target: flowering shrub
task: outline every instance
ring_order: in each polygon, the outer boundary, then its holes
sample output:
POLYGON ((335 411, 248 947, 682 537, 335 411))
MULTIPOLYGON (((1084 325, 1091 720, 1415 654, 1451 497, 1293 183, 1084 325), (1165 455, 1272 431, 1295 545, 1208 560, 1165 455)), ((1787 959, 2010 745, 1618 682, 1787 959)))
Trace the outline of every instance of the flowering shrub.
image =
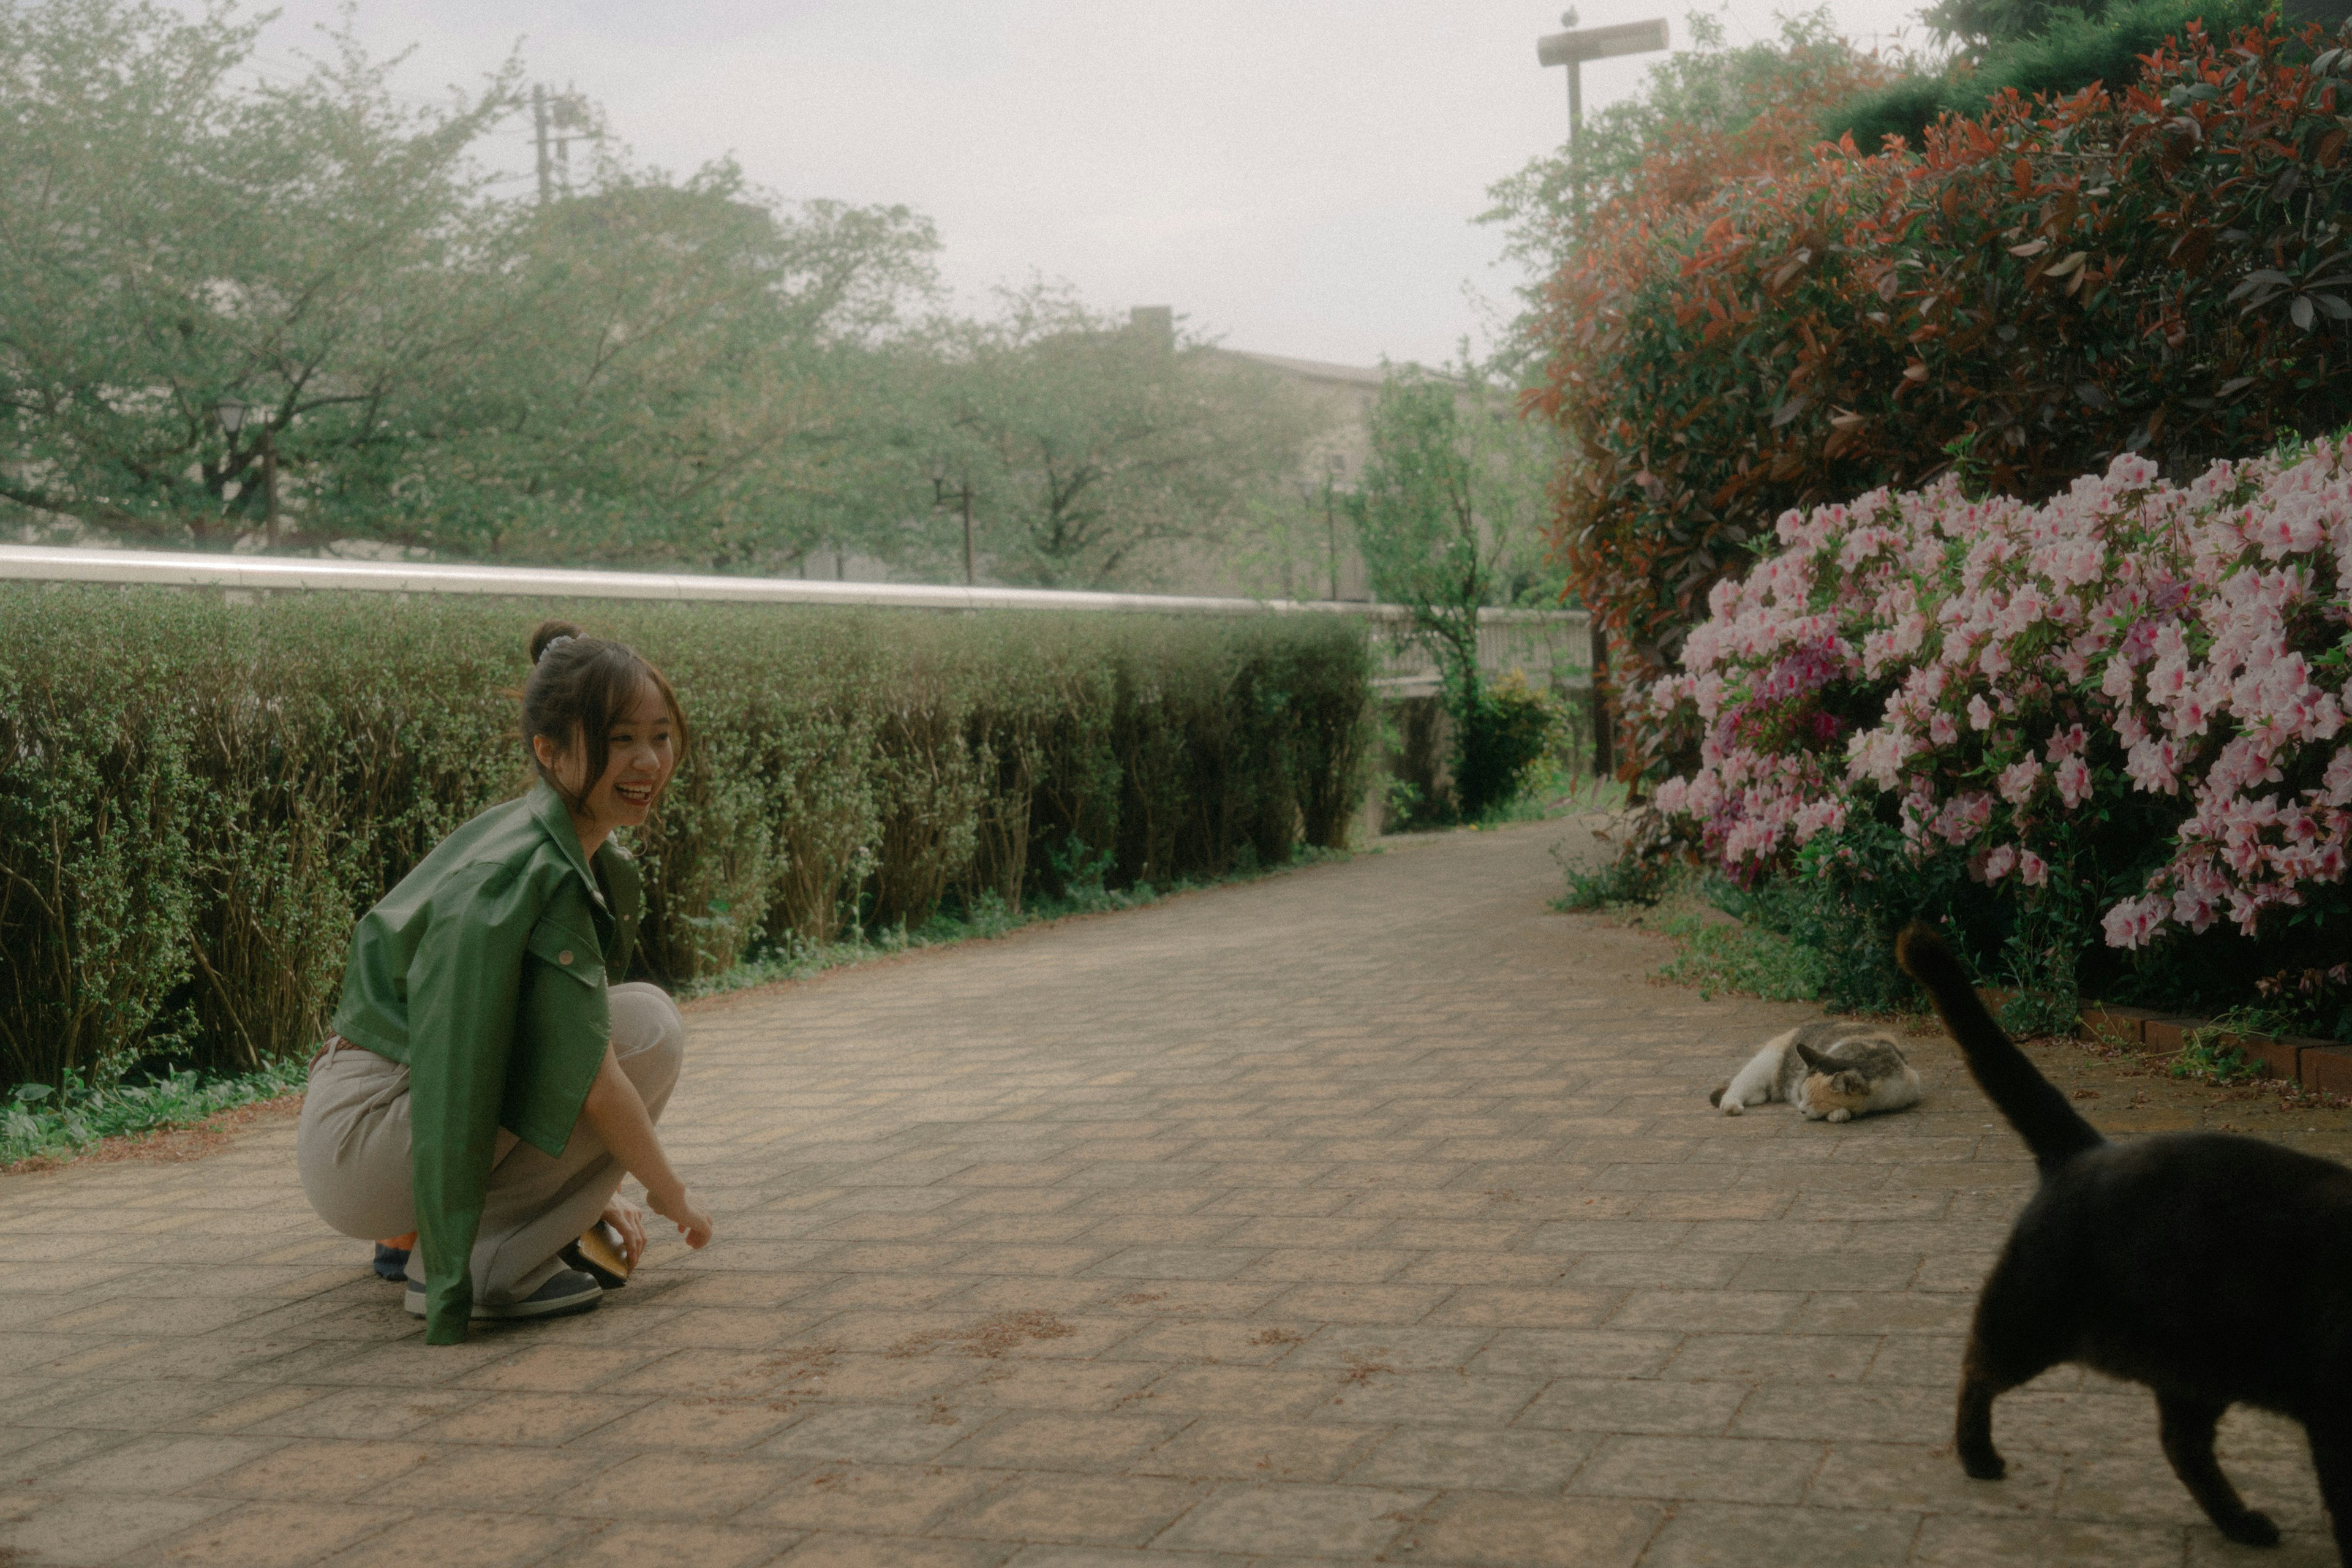
POLYGON ((1777 553, 1712 590, 1708 617, 1685 641, 1682 670, 1645 693, 1651 720, 1696 729, 1698 766, 1658 789, 1657 805, 1727 871, 1749 884, 1809 858, 1850 857, 1859 826, 1895 831, 1910 865, 1958 858, 1969 880, 2028 910, 2088 903, 2109 946, 2129 950, 2224 922, 2243 935, 2277 936, 2285 910, 2315 918, 2316 898, 2340 902, 2352 837, 2352 734, 2346 734, 2346 678, 2352 653, 2352 440, 2340 438, 2241 464, 2219 463, 2187 486, 2161 482, 2151 461, 2127 454, 2042 505, 1967 498, 1955 479, 1781 516, 1777 553))
MULTIPOLYGON (((2340 216, 2352 200, 2350 53, 2268 22, 2219 40, 2194 27, 2147 56, 2139 79, 2048 101, 2006 95, 1976 119, 1946 118, 1916 151, 1824 144, 1694 196, 1664 176, 1631 184, 1591 225, 1595 238, 1550 285, 1546 385, 1532 405, 1564 426, 1580 454, 1559 483, 1557 529, 1578 591, 1620 642, 1620 672, 1641 680, 1666 674, 1714 584, 1774 547, 1768 519, 1880 487, 1917 487, 1958 464, 2000 492, 2041 500, 2129 451, 2178 476, 2352 419, 2352 237, 2340 216)), ((1633 744, 1656 760, 1662 737, 1633 722, 1633 744)))

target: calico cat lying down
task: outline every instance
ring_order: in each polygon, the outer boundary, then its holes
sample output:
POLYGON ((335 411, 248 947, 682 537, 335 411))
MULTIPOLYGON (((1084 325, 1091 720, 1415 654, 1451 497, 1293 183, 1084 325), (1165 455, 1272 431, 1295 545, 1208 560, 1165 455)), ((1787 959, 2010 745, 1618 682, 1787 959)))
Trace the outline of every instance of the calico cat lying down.
POLYGON ((1928 992, 1979 1085, 2021 1137, 2040 1164, 2041 1181, 1982 1289, 1966 1349, 1957 1418, 1957 1451, 1969 1477, 1998 1480, 2006 1468, 1990 1437, 1993 1400, 2059 1363, 2077 1363, 2150 1387, 2158 1398, 2162 1447, 2176 1473, 2225 1538, 2249 1545, 2275 1545, 2279 1531, 2265 1515, 2247 1508, 2215 1460, 2215 1426, 2231 1404, 2246 1403, 2303 1422, 2340 1555, 2352 1564, 2352 1168, 2250 1138, 2201 1132, 2148 1135, 2114 1145, 2090 1126, 1995 1024, 1949 952, 1930 931, 1916 924, 1898 939, 1897 960, 1928 992))
POLYGON ((1748 1107, 1779 1100, 1795 1105, 1809 1119, 1842 1122, 1860 1115, 1900 1110, 1917 1103, 1924 1091, 1919 1079, 1889 1034, 1851 1021, 1829 1020, 1801 1026, 1770 1040, 1729 1082, 1711 1091, 1710 1101, 1728 1116, 1741 1115, 1748 1107))

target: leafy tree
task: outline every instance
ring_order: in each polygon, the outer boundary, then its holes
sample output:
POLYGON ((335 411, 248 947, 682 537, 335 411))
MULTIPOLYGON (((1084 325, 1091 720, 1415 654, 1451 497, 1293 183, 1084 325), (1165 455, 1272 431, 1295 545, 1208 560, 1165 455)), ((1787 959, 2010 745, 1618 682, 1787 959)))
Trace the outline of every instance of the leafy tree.
POLYGON ((479 341, 479 313, 450 279, 469 275, 487 247, 482 177, 463 166, 462 152, 512 104, 512 63, 478 95, 441 110, 408 112, 385 96, 383 73, 348 41, 299 86, 237 92, 227 77, 250 53, 259 23, 238 20, 217 0, 193 20, 152 5, 103 0, 46 0, 0 9, 0 499, 133 537, 226 542, 247 529, 258 506, 255 465, 265 429, 289 469, 383 438, 394 393, 419 381, 465 377, 501 345, 479 341), (214 408, 233 395, 257 411, 236 438, 224 435, 214 408))
POLYGON ((1220 545, 1248 522, 1254 506, 1282 491, 1322 421, 1270 372, 1206 352, 1209 345, 1180 334, 1171 340, 1089 310, 1055 285, 1000 291, 998 314, 986 321, 940 324, 929 378, 930 434, 924 465, 947 495, 970 485, 994 574, 1012 582, 1066 587, 1150 580, 1167 570, 1178 548, 1220 545))
POLYGON ((263 508, 257 467, 265 432, 278 457, 289 540, 315 548, 358 538, 455 553, 762 566, 871 522, 852 492, 866 474, 836 459, 875 382, 862 362, 930 286, 931 228, 903 208, 776 204, 722 162, 678 182, 602 156, 583 195, 545 205, 499 197, 469 151, 518 105, 513 60, 478 95, 436 111, 405 109, 350 37, 294 85, 241 89, 231 75, 251 54, 259 26, 217 4, 194 17, 126 0, 45 0, 0 11, 0 499, 36 521, 62 519, 125 538, 226 546, 254 530, 263 508), (226 397, 255 410, 233 437, 215 416, 226 397))
POLYGON ((1430 649, 1439 668, 1442 700, 1454 721, 1458 810, 1472 817, 1512 793, 1528 755, 1507 762, 1499 755, 1514 725, 1486 689, 1479 660, 1479 610, 1489 605, 1557 604, 1562 578, 1549 563, 1544 538, 1546 483, 1559 458, 1556 440, 1546 427, 1518 420, 1515 405, 1482 368, 1468 363, 1453 376, 1433 376, 1412 367, 1391 372, 1370 412, 1370 451, 1348 510, 1376 597, 1408 608, 1414 633, 1430 649))

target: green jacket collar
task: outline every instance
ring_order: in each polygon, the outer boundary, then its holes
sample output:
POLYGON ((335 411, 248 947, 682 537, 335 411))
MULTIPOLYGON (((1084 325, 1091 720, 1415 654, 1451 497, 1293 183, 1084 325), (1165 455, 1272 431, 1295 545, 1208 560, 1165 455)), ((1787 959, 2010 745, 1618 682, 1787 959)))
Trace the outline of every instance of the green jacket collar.
POLYGON ((572 868, 579 873, 592 892, 597 888, 596 879, 584 853, 567 803, 553 786, 542 779, 535 784, 530 797, 531 814, 572 868))

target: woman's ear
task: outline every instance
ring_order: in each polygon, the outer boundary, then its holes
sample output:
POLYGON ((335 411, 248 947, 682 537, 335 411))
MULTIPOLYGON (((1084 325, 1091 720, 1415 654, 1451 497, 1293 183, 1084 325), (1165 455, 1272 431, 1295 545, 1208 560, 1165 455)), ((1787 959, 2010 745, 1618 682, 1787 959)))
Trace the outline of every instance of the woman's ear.
POLYGON ((559 765, 561 754, 551 739, 544 735, 533 735, 530 740, 535 757, 541 767, 551 770, 559 765))

